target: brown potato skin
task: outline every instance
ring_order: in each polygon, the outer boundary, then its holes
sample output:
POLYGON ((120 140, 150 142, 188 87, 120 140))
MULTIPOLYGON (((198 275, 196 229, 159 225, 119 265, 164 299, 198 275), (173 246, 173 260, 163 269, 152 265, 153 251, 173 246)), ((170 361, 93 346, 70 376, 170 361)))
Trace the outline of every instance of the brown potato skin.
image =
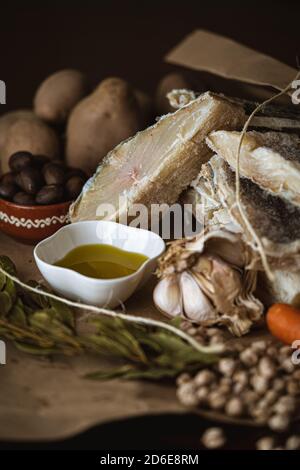
POLYGON ((4 147, 8 131, 11 125, 12 125, 18 120, 21 118, 28 119, 35 119, 36 117, 33 111, 24 109, 25 110, 19 110, 6 113, 0 117, 0 155, 1 157, 3 147, 4 147))
POLYGON ((37 116, 49 123, 54 124, 63 124, 67 119, 71 111, 74 107, 87 93, 87 81, 85 75, 77 70, 68 69, 64 70, 61 70, 51 75, 43 81, 37 90, 34 99, 34 110, 37 116))
POLYGON ((59 157, 60 145, 58 137, 55 131, 37 117, 33 118, 20 118, 7 129, 6 138, 1 154, 1 169, 3 174, 9 171, 9 167, 8 162, 11 155, 18 151, 28 151, 35 155, 43 154, 51 159, 59 157))
POLYGON ((119 78, 108 78, 100 83, 94 92, 76 105, 70 115, 67 126, 67 135, 66 156, 68 165, 82 168, 89 174, 93 173, 98 165, 106 154, 122 141, 132 136, 143 127, 144 121, 139 104, 132 89, 127 82, 119 78))

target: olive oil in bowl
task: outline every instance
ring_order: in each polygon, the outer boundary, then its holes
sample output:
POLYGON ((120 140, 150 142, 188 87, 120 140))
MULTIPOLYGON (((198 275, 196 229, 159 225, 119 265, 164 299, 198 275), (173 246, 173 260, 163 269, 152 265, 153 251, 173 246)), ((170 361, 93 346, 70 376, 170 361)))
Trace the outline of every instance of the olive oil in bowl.
POLYGON ((89 277, 99 279, 114 279, 124 277, 132 274, 138 270, 148 259, 148 257, 139 253, 137 253, 126 251, 111 245, 103 244, 88 244, 76 247, 68 253, 60 260, 53 264, 56 266, 67 268, 89 277))

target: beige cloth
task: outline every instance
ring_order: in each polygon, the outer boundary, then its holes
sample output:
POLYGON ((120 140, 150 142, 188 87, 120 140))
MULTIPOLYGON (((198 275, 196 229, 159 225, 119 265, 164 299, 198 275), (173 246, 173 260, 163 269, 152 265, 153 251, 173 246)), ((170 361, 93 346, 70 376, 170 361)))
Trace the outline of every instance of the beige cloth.
POLYGON ((188 36, 166 56, 166 61, 174 64, 183 66, 195 70, 208 72, 222 77, 227 79, 231 79, 256 85, 269 86, 278 90, 284 89, 296 76, 297 70, 267 55, 263 54, 230 39, 217 34, 202 30, 196 30, 188 36))

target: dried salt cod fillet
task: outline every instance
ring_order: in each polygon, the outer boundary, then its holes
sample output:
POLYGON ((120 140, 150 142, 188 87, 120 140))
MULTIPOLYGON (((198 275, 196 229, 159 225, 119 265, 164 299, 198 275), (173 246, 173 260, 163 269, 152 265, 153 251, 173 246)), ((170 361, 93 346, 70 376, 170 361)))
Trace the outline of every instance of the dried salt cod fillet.
POLYGON ((266 307, 276 303, 286 303, 294 306, 298 308, 300 307, 300 270, 293 272, 289 270, 276 270, 273 272, 274 276, 274 280, 270 281, 263 271, 259 273, 258 282, 258 288, 257 295, 266 307))
MULTIPOLYGON (((250 129, 263 130, 268 130, 300 133, 300 113, 295 106, 275 106, 271 104, 267 104, 253 117, 249 126, 250 129)), ((174 109, 178 109, 183 106, 187 105, 190 101, 196 98, 199 94, 191 90, 181 89, 173 89, 167 96, 169 103, 174 109)), ((259 104, 258 102, 254 102, 234 97, 226 97, 233 102, 242 106, 247 116, 249 116, 252 112, 259 104)))
MULTIPOLYGON (((252 226, 262 241, 267 256, 274 269, 290 269, 296 272, 300 267, 300 208, 295 206, 276 196, 271 195, 247 178, 241 178, 240 199, 245 212, 252 226)), ((211 190, 214 194, 215 202, 219 205, 213 215, 215 223, 218 210, 222 208, 226 210, 232 222, 225 226, 229 230, 241 233, 243 239, 255 252, 257 249, 244 221, 236 204, 235 183, 235 174, 224 159, 216 155, 202 168, 199 181, 205 180, 206 185, 210 185, 211 190)))
MULTIPOLYGON (((240 155, 240 175, 250 179, 264 189, 274 195, 279 196, 300 207, 300 137, 284 133, 270 132, 265 133, 249 132, 244 137, 240 155)), ((236 169, 236 159, 240 137, 240 132, 217 131, 210 134, 206 140, 211 149, 224 158, 235 171, 236 169)))
POLYGON ((215 187, 214 180, 214 175, 212 167, 208 164, 204 164, 198 176, 191 184, 188 190, 181 197, 184 203, 185 201, 184 195, 188 191, 189 203, 192 204, 194 216, 201 222, 204 227, 212 228, 214 230, 218 228, 222 230, 225 229, 233 233, 241 233, 241 227, 236 224, 231 217, 227 208, 223 206, 215 187))
POLYGON ((119 207, 119 196, 126 198, 128 206, 138 203, 144 204, 149 208, 152 203, 163 203, 172 204, 176 202, 180 194, 198 174, 203 163, 209 159, 211 152, 205 144, 205 137, 212 131, 218 129, 236 129, 241 127, 245 120, 244 112, 240 106, 232 103, 223 97, 207 92, 174 113, 164 116, 153 126, 137 134, 131 139, 122 143, 109 153, 97 170, 93 177, 84 188, 81 194, 70 210, 70 217, 72 222, 83 220, 98 219, 104 218, 109 219, 120 218, 127 210, 127 205, 119 207), (115 209, 115 213, 105 217, 98 212, 101 204, 111 204, 115 209))
MULTIPOLYGON (((269 130, 273 130, 287 132, 293 132, 299 134, 300 130, 300 112, 297 108, 297 106, 292 105, 280 105, 267 103, 263 108, 259 110, 253 118, 250 124, 250 128, 260 130, 264 129, 269 130)), ((242 105, 248 117, 257 107, 260 103, 242 99, 234 98, 234 101, 242 105)))
MULTIPOLYGON (((300 236, 299 225, 299 209, 276 197, 271 196, 249 180, 241 178, 241 201, 249 219, 259 236, 263 238, 263 243, 273 271, 274 281, 270 282, 263 270, 258 273, 257 288, 254 295, 266 306, 279 302, 288 303, 300 307, 300 271, 299 240, 300 236)), ((259 254, 253 248, 253 243, 235 204, 235 186, 234 175, 225 160, 215 155, 208 164, 204 165, 198 179, 193 182, 194 188, 192 188, 198 200, 201 199, 205 214, 205 222, 208 231, 214 233, 218 228, 221 232, 238 234, 244 242, 244 247, 236 245, 236 256, 247 252, 248 260, 245 259, 246 264, 253 270, 262 268, 259 254), (251 246, 251 252, 245 250, 251 246)), ((212 253, 219 255, 219 251, 213 246, 212 253)))

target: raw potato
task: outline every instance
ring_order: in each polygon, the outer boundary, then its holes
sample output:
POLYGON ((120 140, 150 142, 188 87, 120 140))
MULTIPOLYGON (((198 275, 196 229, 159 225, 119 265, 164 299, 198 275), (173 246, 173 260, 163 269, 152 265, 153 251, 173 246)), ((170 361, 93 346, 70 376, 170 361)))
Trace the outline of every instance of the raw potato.
POLYGON ((9 167, 8 162, 11 155, 18 151, 28 151, 36 155, 42 154, 50 158, 58 158, 60 149, 59 140, 55 131, 37 117, 33 118, 20 118, 8 128, 5 142, 1 154, 1 167, 2 173, 9 172, 9 167))
POLYGON ((191 89, 191 85, 187 79, 183 75, 179 73, 171 73, 162 78, 162 79, 159 83, 157 88, 155 101, 156 105, 156 112, 160 115, 166 114, 170 112, 174 112, 174 108, 170 105, 169 101, 165 95, 174 89, 191 89))
POLYGON ((59 71, 51 75, 46 79, 42 83, 39 87, 34 98, 34 109, 36 114, 42 119, 50 123, 59 124, 64 123, 74 107, 87 93, 86 78, 84 74, 76 70, 68 69, 59 71))
POLYGON ((5 114, 0 117, 0 157, 2 154, 2 150, 5 144, 6 139, 8 131, 11 125, 15 123, 18 120, 22 118, 27 119, 35 119, 36 117, 33 111, 29 110, 16 110, 18 111, 13 111, 5 114))
POLYGON ((118 78, 108 78, 100 83, 94 92, 77 104, 70 115, 67 128, 67 138, 66 155, 68 165, 82 168, 89 173, 93 172, 106 154, 122 141, 132 136, 143 127, 143 117, 137 100, 134 93, 126 81, 118 78))

